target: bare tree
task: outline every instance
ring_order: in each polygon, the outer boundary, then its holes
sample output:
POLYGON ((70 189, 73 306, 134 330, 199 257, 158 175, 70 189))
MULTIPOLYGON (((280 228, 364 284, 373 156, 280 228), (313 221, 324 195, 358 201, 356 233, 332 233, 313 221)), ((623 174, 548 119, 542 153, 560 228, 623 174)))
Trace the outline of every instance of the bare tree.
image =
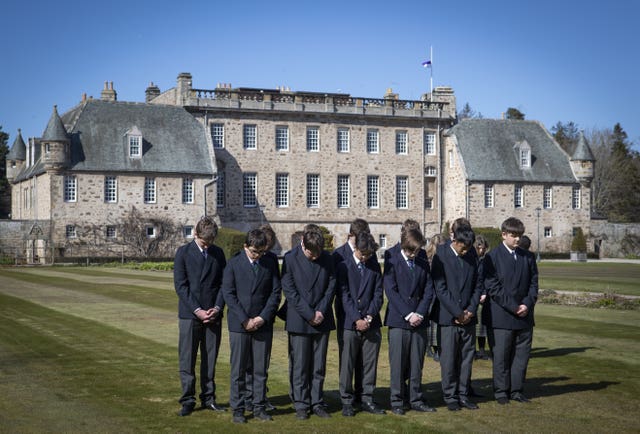
POLYGON ((180 239, 181 232, 179 227, 173 221, 166 217, 150 216, 143 215, 136 207, 132 206, 130 210, 126 212, 122 219, 118 225, 118 235, 116 243, 124 246, 130 250, 133 255, 140 257, 167 257, 173 255, 173 250, 180 239))

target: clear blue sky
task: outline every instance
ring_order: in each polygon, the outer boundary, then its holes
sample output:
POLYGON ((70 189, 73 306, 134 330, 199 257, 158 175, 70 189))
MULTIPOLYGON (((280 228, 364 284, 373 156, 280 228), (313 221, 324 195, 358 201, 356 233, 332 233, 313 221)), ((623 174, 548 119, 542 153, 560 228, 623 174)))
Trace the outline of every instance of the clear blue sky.
POLYGON ((163 91, 174 86, 179 72, 192 72, 194 87, 212 89, 220 81, 237 87, 275 87, 283 84, 295 91, 345 92, 358 97, 382 97, 389 86, 404 99, 416 99, 429 90, 429 72, 419 64, 428 58, 429 46, 433 46, 434 85, 453 86, 460 109, 466 101, 486 118, 499 118, 508 107, 516 107, 530 119, 541 121, 549 130, 557 121, 574 121, 582 129, 609 128, 619 121, 639 150, 640 146, 640 37, 637 31, 640 4, 637 0, 584 1, 400 0, 392 1, 308 0, 234 1, 202 0, 164 1, 10 0, 3 2, 0 29, 0 123, 12 143, 19 127, 24 137, 41 136, 55 103, 62 114, 79 102, 83 92, 99 98, 104 81, 113 81, 120 101, 144 101, 144 90, 152 80, 163 91))

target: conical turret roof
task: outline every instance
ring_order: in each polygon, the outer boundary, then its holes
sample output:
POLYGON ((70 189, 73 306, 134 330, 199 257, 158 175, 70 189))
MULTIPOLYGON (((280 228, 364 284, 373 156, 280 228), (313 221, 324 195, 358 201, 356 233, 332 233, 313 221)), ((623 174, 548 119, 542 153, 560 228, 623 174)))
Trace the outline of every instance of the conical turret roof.
POLYGON ((584 136, 583 131, 580 131, 579 135, 579 139, 574 152, 571 158, 571 161, 575 161, 579 160, 584 161, 596 161, 587 142, 584 136))
POLYGON ((11 149, 7 155, 5 159, 11 160, 15 160, 24 161, 26 158, 26 146, 21 134, 21 130, 18 128, 18 134, 13 144, 11 149))
POLYGON ((51 116, 47 126, 43 134, 42 139, 45 141, 66 141, 69 139, 66 130, 62 121, 57 111, 57 106, 53 105, 53 112, 51 116))

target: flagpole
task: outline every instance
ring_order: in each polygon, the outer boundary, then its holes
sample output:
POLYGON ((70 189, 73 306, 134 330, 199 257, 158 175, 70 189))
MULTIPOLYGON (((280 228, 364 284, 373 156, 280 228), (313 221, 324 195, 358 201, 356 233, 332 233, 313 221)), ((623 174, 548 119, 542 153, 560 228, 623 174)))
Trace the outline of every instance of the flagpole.
POLYGON ((430 68, 430 91, 431 99, 433 102, 433 50, 431 45, 430 47, 430 56, 429 60, 431 61, 430 68))

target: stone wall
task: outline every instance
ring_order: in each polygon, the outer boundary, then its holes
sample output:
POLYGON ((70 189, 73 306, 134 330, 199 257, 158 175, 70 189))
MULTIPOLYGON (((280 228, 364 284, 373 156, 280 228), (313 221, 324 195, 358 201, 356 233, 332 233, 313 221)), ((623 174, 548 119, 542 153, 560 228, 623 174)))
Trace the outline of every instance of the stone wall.
POLYGON ((605 220, 592 220, 590 235, 588 239, 589 247, 597 252, 600 257, 606 257, 623 258, 629 256, 640 257, 640 223, 630 223, 626 224, 620 223, 610 223, 605 220))

